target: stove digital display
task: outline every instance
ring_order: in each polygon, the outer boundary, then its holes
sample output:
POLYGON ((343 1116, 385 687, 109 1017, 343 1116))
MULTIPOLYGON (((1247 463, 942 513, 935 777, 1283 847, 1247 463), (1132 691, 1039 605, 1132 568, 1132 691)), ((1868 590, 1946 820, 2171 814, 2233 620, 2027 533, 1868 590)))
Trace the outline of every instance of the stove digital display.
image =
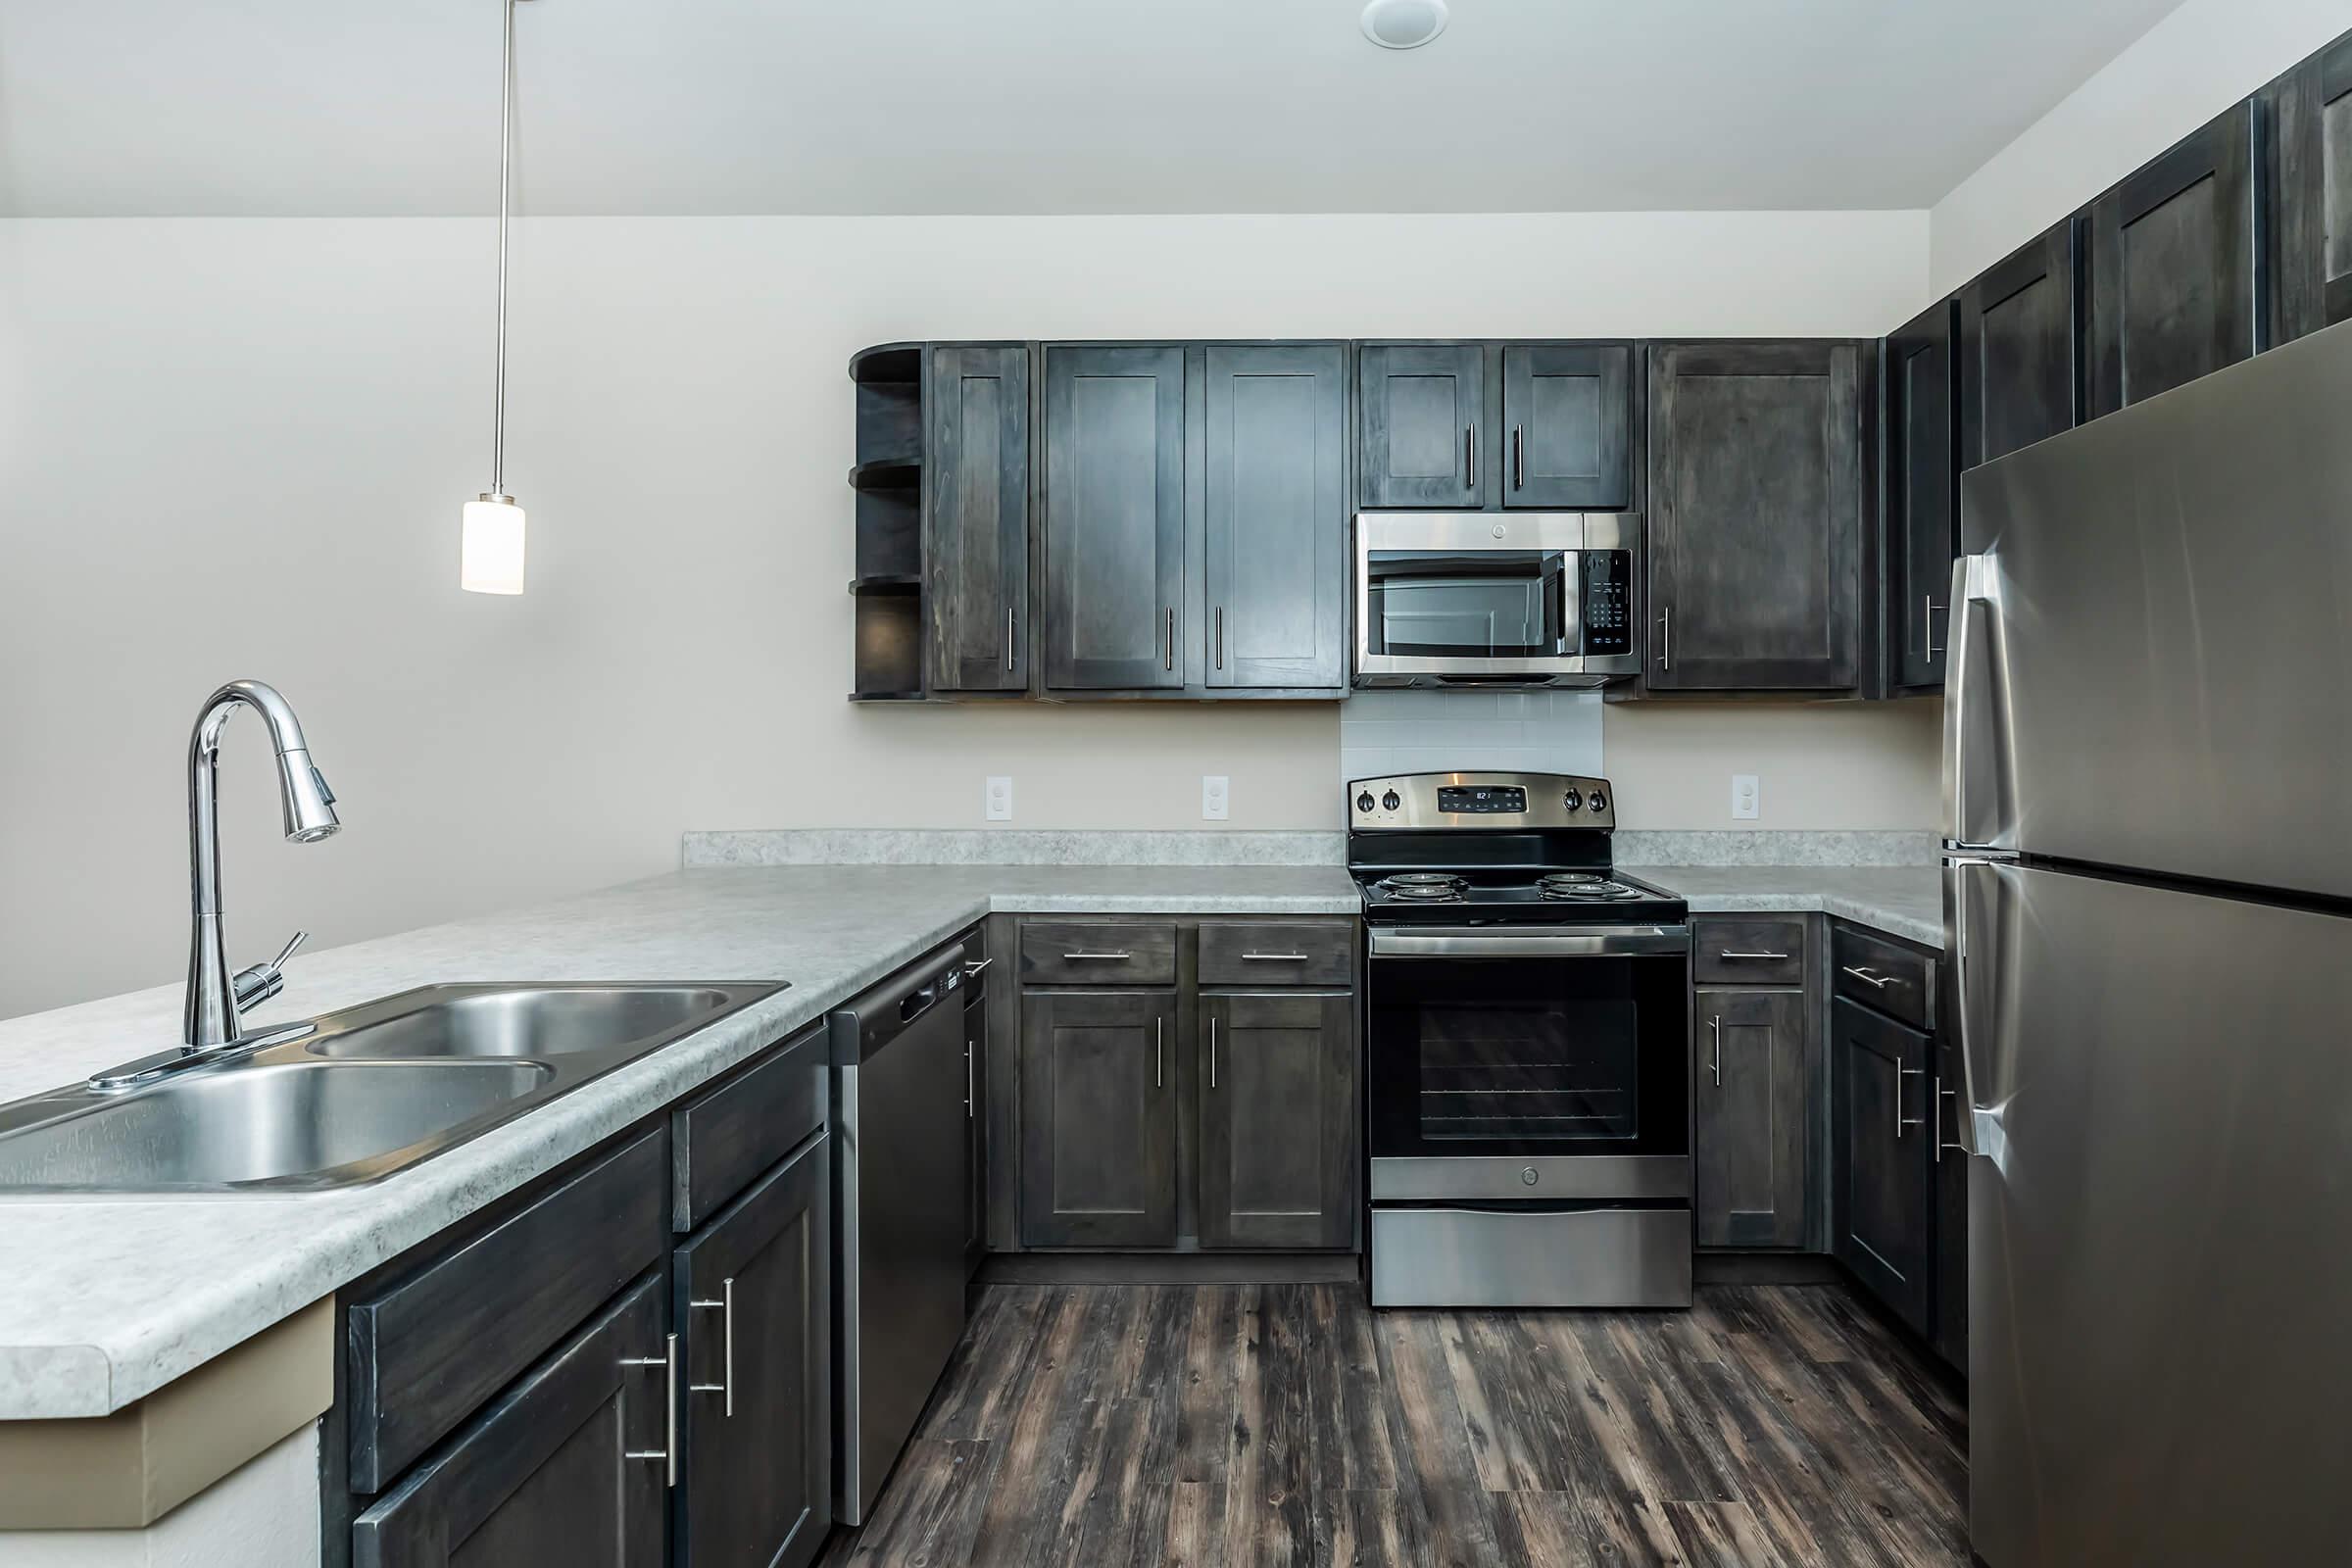
POLYGON ((1438 808, 1440 812, 1453 814, 1525 813, 1527 808, 1526 793, 1523 787, 1469 787, 1447 786, 1438 790, 1438 808))

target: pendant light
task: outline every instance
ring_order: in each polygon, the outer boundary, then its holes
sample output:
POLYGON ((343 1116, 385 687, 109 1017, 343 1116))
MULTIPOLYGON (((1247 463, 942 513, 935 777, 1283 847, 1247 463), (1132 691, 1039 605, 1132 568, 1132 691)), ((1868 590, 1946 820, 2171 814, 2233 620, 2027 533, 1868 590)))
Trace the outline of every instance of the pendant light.
POLYGON ((498 230, 498 286, 493 481, 491 490, 462 507, 461 587, 464 591, 517 596, 524 591, 525 513, 503 486, 506 385, 508 237, 510 211, 514 68, 514 19, 516 0, 503 0, 504 43, 502 60, 500 188, 498 230))

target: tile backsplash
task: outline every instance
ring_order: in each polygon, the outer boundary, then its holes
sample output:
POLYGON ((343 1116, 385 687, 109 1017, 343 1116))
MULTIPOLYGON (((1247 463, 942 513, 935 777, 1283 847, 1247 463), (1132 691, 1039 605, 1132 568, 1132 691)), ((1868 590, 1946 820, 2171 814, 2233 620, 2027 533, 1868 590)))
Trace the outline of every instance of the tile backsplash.
POLYGON ((1354 692, 1341 708, 1342 780, 1410 773, 1460 770, 1545 772, 1605 776, 1602 760, 1602 698, 1598 693, 1563 691, 1505 692, 1398 690, 1354 692))

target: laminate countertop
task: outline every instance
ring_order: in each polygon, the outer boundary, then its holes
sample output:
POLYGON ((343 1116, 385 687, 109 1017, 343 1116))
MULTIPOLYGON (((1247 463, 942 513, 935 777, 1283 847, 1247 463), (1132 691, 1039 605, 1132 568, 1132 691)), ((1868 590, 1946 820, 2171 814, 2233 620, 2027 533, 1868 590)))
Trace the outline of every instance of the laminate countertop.
MULTIPOLYGON (((1356 914, 1356 888, 1341 866, 825 866, 693 869, 542 906, 301 956, 288 964, 284 994, 251 1012, 256 1023, 308 1016, 437 981, 784 979, 789 988, 456 1148, 369 1186, 308 1194, 144 1197, 0 1197, 0 1420, 100 1416, 131 1403, 720 1074, 993 912, 1356 914)), ((182 989, 174 985, 0 1022, 0 1102, 42 1092, 177 1041, 182 989)))
POLYGON ((1765 912, 1822 912, 1939 950, 1943 943, 1940 875, 1937 866, 1849 867, 1818 865, 1767 866, 1626 866, 1624 871, 1684 897, 1693 913, 1765 912))

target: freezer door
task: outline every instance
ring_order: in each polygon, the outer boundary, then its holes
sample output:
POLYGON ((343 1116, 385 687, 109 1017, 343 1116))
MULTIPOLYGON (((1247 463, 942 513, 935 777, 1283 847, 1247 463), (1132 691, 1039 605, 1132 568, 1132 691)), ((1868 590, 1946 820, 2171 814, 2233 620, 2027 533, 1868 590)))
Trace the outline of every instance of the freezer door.
POLYGON ((2352 896, 2352 840, 2343 800, 2352 770, 2352 448, 2344 418, 2352 403, 2352 322, 2322 332, 1970 471, 1962 480, 1962 559, 1953 583, 1946 837, 1963 844, 2267 887, 2352 896))
POLYGON ((2352 919, 1982 860, 1946 866, 1947 897, 1959 917, 1961 1016, 1977 1153, 1970 1160, 1971 1544, 1989 1568, 2178 1568, 2339 1561, 2352 1530, 2352 1050, 2347 1050, 2342 977, 2352 972, 2352 919))

